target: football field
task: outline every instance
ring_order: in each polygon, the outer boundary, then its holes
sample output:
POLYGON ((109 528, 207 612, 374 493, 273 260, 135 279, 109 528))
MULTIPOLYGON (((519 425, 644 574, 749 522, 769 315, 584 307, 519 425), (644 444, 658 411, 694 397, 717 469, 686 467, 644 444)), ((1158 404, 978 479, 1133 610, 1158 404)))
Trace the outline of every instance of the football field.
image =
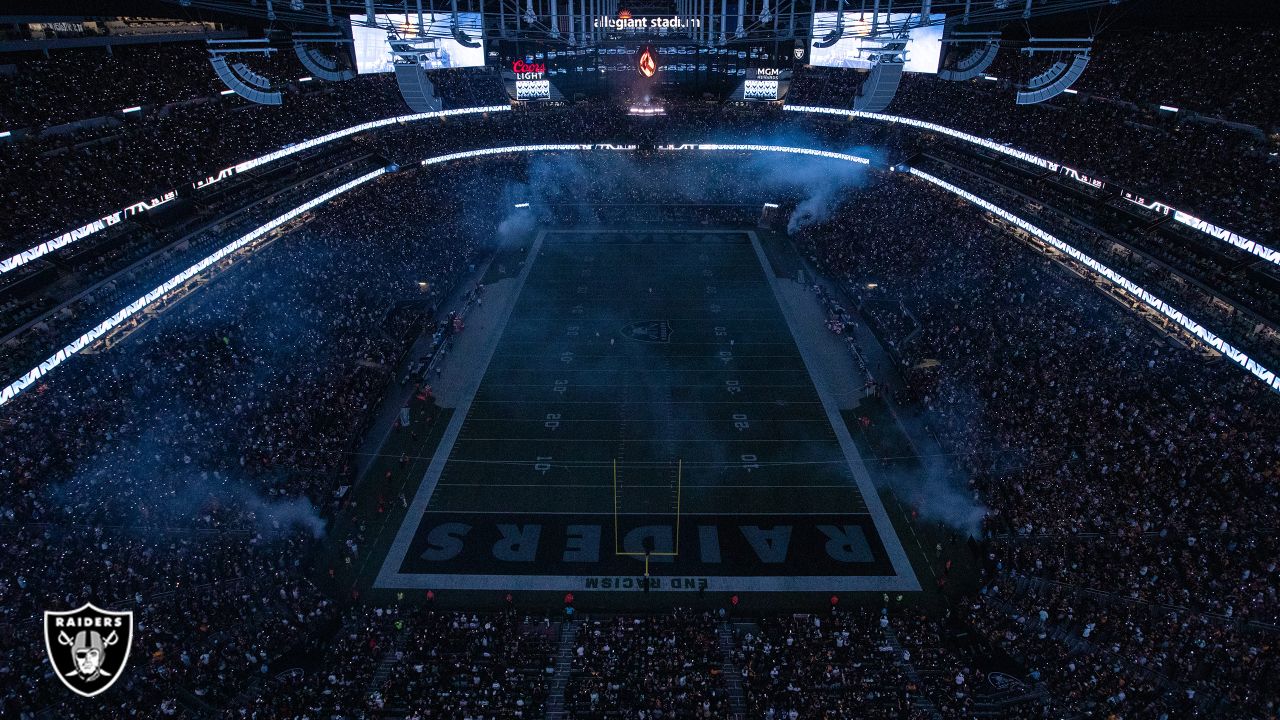
POLYGON ((916 590, 919 584, 835 404, 815 387, 808 360, 792 334, 792 323, 822 321, 818 317, 788 318, 776 293, 774 274, 753 232, 696 230, 652 232, 546 231, 540 234, 518 279, 516 300, 477 371, 478 382, 456 408, 374 582, 377 588, 557 590, 746 591, 916 590))

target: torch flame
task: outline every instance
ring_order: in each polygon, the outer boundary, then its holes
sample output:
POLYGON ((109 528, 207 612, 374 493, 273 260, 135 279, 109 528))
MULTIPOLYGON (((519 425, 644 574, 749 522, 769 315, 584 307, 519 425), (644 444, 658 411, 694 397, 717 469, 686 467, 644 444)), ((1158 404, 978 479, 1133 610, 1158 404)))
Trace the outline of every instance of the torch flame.
POLYGON ((650 50, 646 48, 641 55, 639 61, 639 70, 641 74, 647 78, 652 77, 656 73, 657 67, 656 61, 650 50))

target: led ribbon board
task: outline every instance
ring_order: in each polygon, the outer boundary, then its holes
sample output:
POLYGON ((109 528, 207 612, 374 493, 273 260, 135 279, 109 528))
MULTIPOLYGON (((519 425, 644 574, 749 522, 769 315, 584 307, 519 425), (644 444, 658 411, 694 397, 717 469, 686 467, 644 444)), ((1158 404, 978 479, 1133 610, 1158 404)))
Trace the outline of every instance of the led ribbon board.
MULTIPOLYGON (((983 138, 930 122, 888 114, 820 107, 787 105, 785 109, 791 111, 854 117, 907 125, 947 135, 1071 177, 1092 187, 1105 187, 1105 183, 1059 163, 983 138)), ((194 189, 201 189, 235 175, 302 151, 352 134, 393 124, 455 115, 508 111, 511 107, 503 105, 412 114, 368 122, 324 135, 224 169, 192 184, 194 189)), ((48 253, 84 238, 120 221, 124 217, 151 209, 176 197, 176 191, 170 191, 154 199, 135 203, 118 212, 60 235, 11 257, 0 261, 0 274, 9 272, 48 253)), ((1149 210, 1172 216, 1175 221, 1276 264, 1280 264, 1280 251, 1274 249, 1158 201, 1150 201, 1127 191, 1121 191, 1126 199, 1149 210)))
POLYGON ((177 197, 177 191, 170 191, 151 199, 134 203, 78 228, 68 231, 13 256, 0 260, 0 274, 6 273, 42 256, 87 237, 116 224, 131 216, 153 209, 169 202, 177 197))
POLYGON ((386 173, 386 168, 380 168, 324 193, 256 228, 184 270, 137 299, 67 345, 42 363, 0 390, 0 405, 6 404, 36 381, 115 327, 156 301, 193 276, 280 226, 334 197, 386 173))
MULTIPOLYGON (((1063 252, 1165 316, 1254 375, 1275 391, 1280 392, 1280 380, 1275 373, 1154 295, 1088 255, 1023 219, 975 195, 920 170, 909 168, 910 174, 936 185, 1005 220, 1063 252)), ((116 313, 1 390, 0 406, 8 402, 67 359, 192 276, 279 226, 329 199, 384 174, 386 169, 382 168, 331 190, 262 225, 180 273, 116 313)), ((429 166, 461 159, 516 153, 601 150, 630 151, 638 149, 636 145, 592 144, 547 144, 497 147, 458 152, 421 160, 421 166, 429 166)), ((857 155, 800 147, 752 144, 674 144, 657 147, 663 151, 729 151, 790 153, 837 160, 870 166, 870 160, 857 155)))
MULTIPOLYGON (((503 154, 544 152, 601 150, 628 151, 637 150, 637 145, 601 144, 543 144, 496 147, 459 152, 423 159, 420 165, 427 166, 463 159, 503 154)), ((870 166, 870 159, 850 154, 801 147, 753 144, 669 144, 655 147, 660 151, 720 151, 775 152, 806 155, 870 166)))
POLYGON ((1208 346, 1213 348, 1254 375, 1273 390, 1280 392, 1280 380, 1274 372, 1156 296, 1099 261, 1022 218, 967 191, 921 170, 910 168, 909 173, 956 195, 1012 224, 1062 252, 1120 288, 1162 315, 1172 320, 1208 346))
MULTIPOLYGON (((390 125, 443 117, 470 114, 509 111, 510 105, 458 109, 405 115, 368 122, 353 126, 295 144, 274 152, 223 169, 191 184, 192 189, 199 190, 238 174, 329 142, 361 132, 390 125)), ((171 190, 155 198, 134 203, 91 223, 66 232, 6 259, 0 260, 0 275, 9 272, 49 253, 94 234, 133 215, 153 209, 176 198, 177 190, 171 190)))
MULTIPOLYGON (((1097 188, 1106 188, 1106 183, 1087 174, 1061 164, 994 141, 930 122, 889 114, 821 107, 787 105, 784 109, 797 112, 846 116, 906 125, 946 135, 1070 177, 1084 184, 1097 188)), ((1148 201, 1129 192, 1123 192, 1125 198, 1150 210, 1171 216, 1175 221, 1272 263, 1280 266, 1280 251, 1208 222, 1158 201, 1148 201)))

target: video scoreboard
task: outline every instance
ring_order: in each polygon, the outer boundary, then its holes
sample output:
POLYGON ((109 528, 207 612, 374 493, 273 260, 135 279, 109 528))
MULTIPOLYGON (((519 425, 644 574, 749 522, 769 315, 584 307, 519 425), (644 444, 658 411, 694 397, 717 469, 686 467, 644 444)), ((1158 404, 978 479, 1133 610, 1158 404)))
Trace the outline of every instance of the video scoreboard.
POLYGON ((709 46, 678 39, 640 40, 625 39, 576 48, 539 41, 510 41, 491 44, 487 60, 502 74, 509 96, 516 101, 572 100, 579 97, 606 94, 623 94, 634 98, 672 96, 714 97, 721 100, 776 101, 784 98, 790 80, 794 41, 709 46))

